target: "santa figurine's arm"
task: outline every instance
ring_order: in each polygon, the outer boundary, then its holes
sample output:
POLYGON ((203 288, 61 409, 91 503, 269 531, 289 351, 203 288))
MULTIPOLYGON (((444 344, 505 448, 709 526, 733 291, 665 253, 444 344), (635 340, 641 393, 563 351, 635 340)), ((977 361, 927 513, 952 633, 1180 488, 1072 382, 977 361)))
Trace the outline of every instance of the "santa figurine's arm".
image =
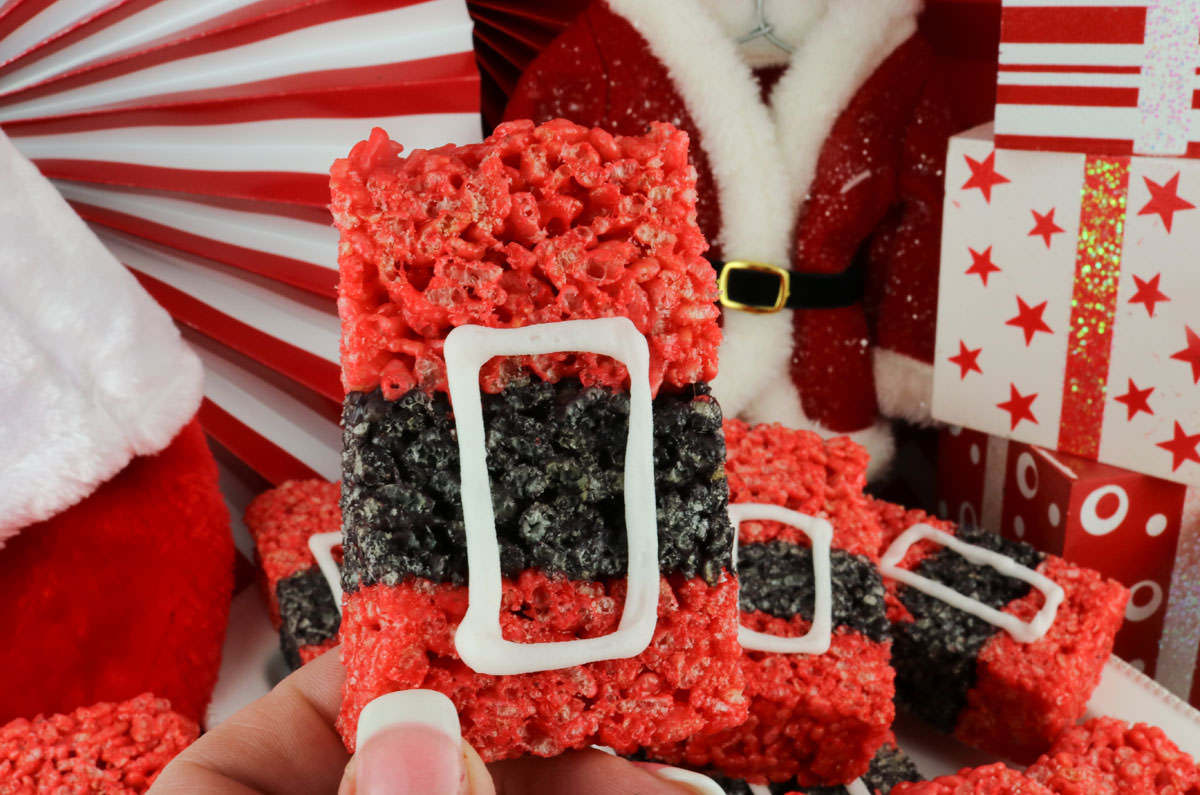
POLYGON ((605 126, 609 102, 609 77, 596 38, 592 21, 592 9, 588 8, 554 40, 553 45, 532 61, 523 74, 504 111, 504 120, 530 119, 540 122, 555 118, 566 118, 585 126, 605 126))
POLYGON ((877 401, 881 414, 923 424, 930 422, 934 334, 936 320, 944 171, 948 137, 958 131, 942 66, 930 53, 928 73, 904 135, 897 181, 897 204, 873 234, 869 247, 867 302, 874 323, 876 343, 874 361, 877 401))

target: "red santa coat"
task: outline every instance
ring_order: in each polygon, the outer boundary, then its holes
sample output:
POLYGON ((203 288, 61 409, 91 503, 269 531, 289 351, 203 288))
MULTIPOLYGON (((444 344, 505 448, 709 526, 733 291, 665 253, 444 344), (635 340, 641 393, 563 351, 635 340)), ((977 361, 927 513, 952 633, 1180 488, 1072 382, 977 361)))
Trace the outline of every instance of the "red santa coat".
POLYGON ((727 414, 755 422, 774 421, 827 434, 847 433, 870 449, 874 472, 891 459, 891 434, 880 413, 924 422, 929 416, 944 152, 953 125, 931 52, 915 34, 920 0, 793 0, 768 6, 773 24, 794 50, 781 65, 760 47, 747 58, 734 39, 752 26, 729 11, 736 6, 752 11, 753 3, 710 5, 702 0, 597 0, 529 67, 512 95, 505 117, 541 120, 559 116, 626 134, 640 133, 651 120, 667 120, 689 131, 698 175, 698 217, 717 258, 768 262, 806 273, 840 274, 860 252, 868 258, 866 299, 851 306, 754 314, 726 309, 720 371, 713 388, 727 414))

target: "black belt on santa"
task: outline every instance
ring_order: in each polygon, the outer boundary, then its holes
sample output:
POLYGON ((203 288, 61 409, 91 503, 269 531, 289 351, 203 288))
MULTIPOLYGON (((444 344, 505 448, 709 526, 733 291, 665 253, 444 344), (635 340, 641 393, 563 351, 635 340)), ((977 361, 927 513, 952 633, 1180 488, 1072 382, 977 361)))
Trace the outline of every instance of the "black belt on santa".
POLYGON ((723 307, 755 313, 771 313, 786 309, 828 309, 855 305, 862 301, 865 293, 866 258, 861 251, 846 269, 837 273, 811 273, 792 270, 769 264, 742 260, 723 260, 710 259, 718 274, 719 302, 723 307))

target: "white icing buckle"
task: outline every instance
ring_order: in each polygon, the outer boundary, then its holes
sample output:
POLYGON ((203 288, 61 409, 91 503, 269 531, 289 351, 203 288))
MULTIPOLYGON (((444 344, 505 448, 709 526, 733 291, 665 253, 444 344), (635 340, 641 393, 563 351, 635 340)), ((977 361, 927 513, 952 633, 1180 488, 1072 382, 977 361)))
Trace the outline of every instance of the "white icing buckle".
POLYGON ((1018 642, 1030 643, 1042 638, 1053 624, 1058 608, 1065 598, 1064 589, 1052 580, 1004 555, 982 547, 966 543, 943 531, 923 523, 910 527, 897 537, 879 561, 882 575, 901 582, 982 620, 1004 629, 1018 642), (990 566, 1002 574, 1026 582, 1045 596, 1045 603, 1034 618, 1028 622, 984 604, 946 586, 898 566, 912 544, 923 539, 932 540, 955 551, 971 563, 990 566))
POLYGON ((558 669, 602 660, 632 658, 649 647, 656 624, 659 592, 658 543, 654 482, 652 409, 649 382, 649 350, 645 339, 628 318, 616 317, 565 321, 505 329, 469 325, 457 327, 447 335, 444 348, 449 393, 454 412, 460 454, 462 507, 466 532, 469 574, 467 611, 455 635, 456 650, 465 663, 480 674, 505 675, 558 669), (626 365, 630 379, 630 408, 624 476, 628 561, 626 602, 617 630, 601 637, 544 643, 517 643, 503 639, 499 620, 502 592, 499 550, 487 463, 479 378, 480 368, 494 356, 538 355, 566 351, 592 352, 610 356, 626 365))
POLYGON ((833 528, 827 520, 800 513, 777 505, 754 503, 730 503, 729 514, 734 527, 734 562, 736 567, 738 529, 742 522, 750 520, 775 521, 797 528, 811 539, 815 586, 814 615, 810 631, 801 637, 782 637, 752 630, 739 625, 738 638, 742 648, 767 652, 801 654, 822 654, 829 650, 832 633, 832 598, 830 554, 833 528))
POLYGON ((335 604, 340 616, 342 613, 342 604, 343 594, 339 567, 333 557, 332 550, 343 542, 343 535, 341 531, 314 534, 308 538, 308 545, 333 596, 335 604))

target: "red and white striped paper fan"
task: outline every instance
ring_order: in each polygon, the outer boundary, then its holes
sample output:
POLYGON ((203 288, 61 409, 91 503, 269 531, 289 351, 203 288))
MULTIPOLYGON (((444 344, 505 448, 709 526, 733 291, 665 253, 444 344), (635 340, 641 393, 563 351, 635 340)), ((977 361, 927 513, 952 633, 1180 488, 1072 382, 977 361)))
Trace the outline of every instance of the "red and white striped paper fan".
POLYGON ((0 126, 21 152, 35 163, 178 323, 206 366, 206 390, 200 418, 211 436, 271 483, 294 477, 339 477, 341 387, 337 369, 336 238, 327 210, 329 166, 378 125, 411 150, 480 139, 479 80, 472 44, 472 23, 462 0, 8 0, 0 4, 0 126))

